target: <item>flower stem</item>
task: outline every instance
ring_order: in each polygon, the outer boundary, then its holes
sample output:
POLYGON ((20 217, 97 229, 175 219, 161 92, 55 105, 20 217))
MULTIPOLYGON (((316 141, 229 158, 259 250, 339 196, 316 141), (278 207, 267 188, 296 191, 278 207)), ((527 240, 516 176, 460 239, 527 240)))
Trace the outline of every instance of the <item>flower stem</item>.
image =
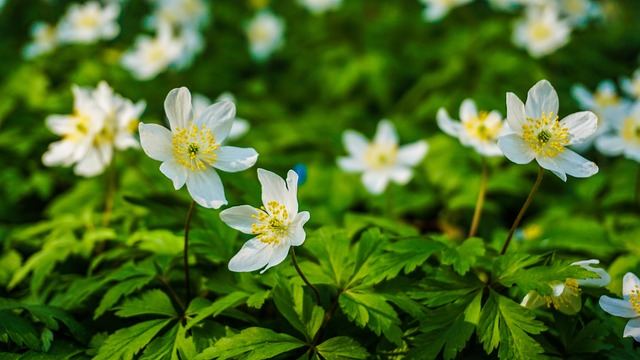
POLYGON ((315 294, 317 303, 320 307, 321 303, 320 296, 319 292, 315 286, 309 282, 302 272, 297 262, 293 246, 290 247, 290 252, 293 263, 295 268, 300 276, 307 286, 311 288, 315 294))
POLYGON ((191 299, 191 295, 190 276, 188 262, 188 244, 189 228, 191 220, 195 207, 195 201, 192 200, 187 216, 185 224, 184 239, 184 269, 185 273, 186 293, 186 304, 189 304, 191 299))
POLYGON ((105 197, 105 205, 102 222, 102 226, 106 228, 109 226, 112 216, 113 212, 114 202, 116 183, 116 171, 113 159, 107 171, 107 187, 105 197))
POLYGON ((510 230, 506 240, 502 249, 499 255, 504 255, 513 236, 513 235, 526 211, 531 203, 534 196, 538 189, 542 179, 544 170, 542 167, 540 167, 538 173, 536 181, 523 206, 517 216, 510 230))
POLYGON ((634 199, 634 203, 638 206, 640 206, 640 164, 639 162, 638 171, 636 182, 636 189, 634 199))
POLYGON ((486 161, 484 157, 481 157, 482 167, 482 172, 480 188, 478 195, 471 226, 469 231, 468 238, 474 237, 477 231, 480 220, 486 194, 486 188, 488 175, 488 171, 486 161))

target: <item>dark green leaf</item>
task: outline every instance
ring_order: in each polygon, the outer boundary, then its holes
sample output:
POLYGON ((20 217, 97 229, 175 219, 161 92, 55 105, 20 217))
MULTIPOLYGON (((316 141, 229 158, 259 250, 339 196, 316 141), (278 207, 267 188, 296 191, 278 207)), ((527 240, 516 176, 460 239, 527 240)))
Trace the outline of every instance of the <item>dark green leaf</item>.
POLYGON ((130 327, 124 328, 118 330, 107 338, 100 348, 98 354, 93 360, 112 360, 117 359, 128 360, 133 359, 136 354, 143 348, 149 344, 159 332, 172 321, 169 319, 156 319, 139 323, 130 327))
POLYGON ((363 327, 367 326, 371 330, 378 336, 382 334, 389 340, 398 345, 401 344, 402 331, 399 326, 401 323, 395 310, 386 301, 383 295, 377 294, 365 289, 351 289, 340 294, 339 299, 339 303, 342 310, 347 316, 349 320, 355 322, 358 326, 363 327))
POLYGON ((128 299, 121 305, 117 308, 116 315, 122 317, 129 317, 146 314, 163 315, 171 317, 177 317, 178 315, 168 295, 160 289, 154 289, 142 293, 139 297, 128 299))
POLYGON ((193 360, 221 359, 220 360, 233 358, 243 354, 242 359, 247 360, 255 360, 268 359, 272 357, 300 347, 305 346, 304 342, 289 335, 277 333, 269 329, 255 327, 251 327, 234 336, 222 338, 212 347, 206 349, 193 360))
POLYGON ((318 345, 316 348, 319 354, 326 360, 366 359, 371 355, 359 343, 350 337, 342 336, 338 336, 329 339, 318 345))

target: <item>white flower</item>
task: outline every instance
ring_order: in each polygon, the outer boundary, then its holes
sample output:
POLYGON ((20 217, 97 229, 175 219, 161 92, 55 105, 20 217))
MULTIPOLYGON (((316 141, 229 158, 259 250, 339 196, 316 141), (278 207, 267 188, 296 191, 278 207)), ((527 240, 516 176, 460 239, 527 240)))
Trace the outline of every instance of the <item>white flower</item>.
POLYGON ((633 337, 635 341, 640 341, 640 281, 637 276, 630 272, 624 275, 622 289, 623 299, 615 299, 602 295, 599 301, 600 307, 606 312, 612 315, 630 319, 625 327, 623 337, 633 337))
POLYGON ((621 87, 624 92, 629 96, 635 99, 640 99, 640 68, 634 71, 632 78, 623 77, 620 82, 621 87))
POLYGON ((148 80, 153 78, 165 70, 168 66, 179 58, 183 49, 183 45, 181 41, 173 37, 171 28, 167 23, 162 23, 159 27, 155 39, 148 36, 139 36, 136 40, 134 47, 125 53, 121 59, 121 64, 131 72, 138 80, 148 80))
POLYGON ((199 29, 209 22, 209 9, 206 2, 202 0, 158 0, 154 2, 155 8, 151 16, 147 19, 147 23, 154 27, 163 22, 170 24, 176 27, 190 27, 195 29, 199 29))
POLYGON ((31 35, 33 39, 29 44, 27 44, 23 50, 23 56, 28 59, 34 58, 42 54, 52 51, 58 44, 57 31, 55 27, 44 22, 38 21, 31 27, 31 35))
POLYGON ((362 134, 352 130, 346 130, 343 134, 343 143, 349 153, 349 157, 342 157, 338 159, 338 166, 347 172, 363 173, 362 180, 365 187, 371 194, 382 194, 390 181, 403 185, 409 182, 413 175, 411 167, 417 165, 427 153, 428 147, 426 141, 422 140, 398 148, 398 136, 392 123, 386 119, 379 122, 373 142, 369 142, 362 134))
POLYGON ((490 112, 482 111, 478 112, 477 108, 474 101, 470 99, 465 99, 460 106, 459 114, 461 121, 459 122, 452 120, 447 112, 443 107, 439 109, 437 115, 438 126, 446 133, 459 139, 463 145, 472 147, 480 154, 486 156, 499 156, 503 155, 501 150, 497 145, 497 138, 512 132, 507 124, 502 118, 501 114, 495 110, 490 112))
POLYGON ((568 22, 576 26, 584 26, 591 19, 596 18, 601 15, 601 9, 591 0, 556 0, 557 4, 558 4, 561 15, 565 17, 568 22))
POLYGON ((229 134, 235 114, 235 106, 232 102, 221 101, 209 107, 197 117, 193 116, 190 91, 183 87, 169 92, 164 104, 171 130, 156 124, 140 124, 139 129, 142 148, 149 157, 162 162, 160 169, 162 173, 172 180, 175 190, 180 189, 185 183, 192 198, 203 207, 214 208, 227 204, 222 183, 219 176, 214 168, 228 172, 235 172, 247 169, 255 164, 258 154, 253 148, 240 148, 220 145, 229 134))
POLYGON ((191 65, 196 56, 204 50, 205 42, 203 35, 195 28, 189 27, 182 27, 178 34, 178 36, 176 40, 182 44, 181 55, 170 64, 178 69, 184 69, 191 65))
POLYGON ((116 20, 120 13, 119 5, 115 3, 110 3, 102 8, 97 1, 90 1, 83 4, 72 4, 60 21, 58 27, 58 37, 61 43, 92 43, 100 39, 110 40, 117 36, 120 30, 116 20))
MULTIPOLYGON (((229 141, 237 139, 244 135, 248 131, 250 126, 248 121, 240 118, 235 117, 233 121, 232 127, 230 131, 228 136, 225 141, 229 141)), ((198 116, 205 111, 207 107, 211 105, 212 103, 207 97, 201 94, 193 94, 193 105, 194 117, 198 116)), ((236 100, 232 94, 225 92, 218 97, 215 102, 223 101, 227 101, 231 102, 235 104, 236 100)))
POLYGON ((313 14, 320 14, 325 12, 329 10, 337 9, 341 4, 343 0, 298 0, 299 3, 306 8, 313 14))
POLYGON ((626 115, 611 124, 613 129, 613 133, 604 134, 598 137, 595 142, 596 148, 602 153, 606 155, 613 156, 623 154, 627 158, 640 162, 640 99, 631 106, 626 115))
POLYGON ((426 7, 423 12, 424 19, 431 22, 439 20, 446 16, 452 8, 466 4, 471 2, 473 0, 420 0, 426 7))
POLYGON ((610 129, 611 123, 622 117, 628 108, 628 102, 624 101, 617 93, 614 83, 609 80, 604 80, 599 82, 594 93, 592 93, 584 86, 580 84, 574 85, 571 90, 573 96, 579 104, 581 108, 595 113, 599 120, 597 132, 594 138, 610 129))
POLYGON ((568 43, 571 30, 569 23, 565 20, 560 19, 557 9, 553 6, 543 6, 545 7, 532 6, 527 9, 526 14, 526 18, 518 21, 516 23, 513 35, 513 41, 516 45, 526 49, 532 57, 540 57, 551 53, 568 43))
POLYGON ((565 182, 567 174, 576 177, 590 177, 599 171, 595 163, 587 160, 565 146, 580 143, 593 134, 596 130, 597 118, 592 112, 585 111, 572 114, 559 121, 557 116, 559 107, 557 94, 549 82, 542 79, 529 90, 525 106, 519 98, 513 93, 507 93, 507 121, 514 133, 503 136, 498 139, 498 145, 508 159, 518 164, 526 164, 535 158, 540 166, 551 171, 565 182))
POLYGON ((257 208, 247 205, 232 207, 221 212, 220 217, 227 225, 239 231, 256 236, 245 243, 241 249, 230 261, 228 266, 231 271, 240 272, 247 272, 261 269, 262 274, 269 268, 279 264, 285 259, 291 246, 300 246, 305 240, 306 235, 303 226, 310 219, 310 214, 306 211, 298 212, 297 190, 298 176, 294 170, 288 171, 286 182, 276 174, 263 169, 258 169, 258 177, 262 187, 262 201, 264 206, 257 208))
POLYGON ((283 41, 284 25, 281 19, 275 16, 270 12, 266 10, 261 10, 256 15, 249 23, 246 28, 246 32, 249 42, 250 53, 255 60, 260 61, 266 60, 273 52, 281 46, 283 41))
POLYGON ((590 264, 598 264, 600 260, 594 259, 571 263, 573 265, 580 266, 597 274, 599 278, 579 279, 566 279, 564 283, 558 281, 551 284, 553 295, 545 296, 541 296, 535 291, 529 292, 524 298, 521 305, 530 309, 534 309, 539 307, 545 305, 549 308, 553 305, 555 309, 565 314, 572 315, 577 313, 581 310, 582 303, 579 296, 580 292, 580 286, 597 287, 603 287, 609 284, 610 280, 610 276, 604 269, 591 267, 590 264))

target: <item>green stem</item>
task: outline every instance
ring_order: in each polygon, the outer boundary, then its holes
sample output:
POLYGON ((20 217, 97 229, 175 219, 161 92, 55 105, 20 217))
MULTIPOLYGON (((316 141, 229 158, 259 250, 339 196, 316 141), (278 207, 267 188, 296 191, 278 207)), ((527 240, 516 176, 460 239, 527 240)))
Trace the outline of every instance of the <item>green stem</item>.
POLYGON ((290 252, 293 263, 295 268, 300 276, 307 286, 311 288, 315 294, 317 303, 320 307, 321 301, 319 292, 315 286, 309 282, 302 272, 298 264, 295 256, 295 252, 293 246, 290 247, 290 252))
POLYGON ((183 312, 187 310, 185 306, 182 302, 173 288, 168 281, 164 276, 158 276, 157 278, 168 290, 173 298, 180 307, 183 312))
POLYGON ((113 212, 116 182, 116 171, 114 161, 116 160, 112 158, 112 162, 109 166, 107 173, 107 187, 105 197, 105 206, 103 216, 102 226, 106 228, 109 226, 112 216, 113 212))
POLYGON ((486 188, 488 175, 488 171, 486 161, 484 157, 481 157, 482 167, 482 172, 480 188, 472 221, 468 236, 468 238, 474 237, 477 231, 480 220, 486 194, 486 188))
POLYGON ((538 173, 536 181, 531 191, 519 213, 516 218, 510 230, 506 240, 502 249, 499 255, 504 255, 513 236, 513 235, 526 211, 531 203, 534 196, 538 189, 542 179, 544 170, 542 167, 540 167, 538 173))
POLYGON ((187 216, 185 224, 184 239, 184 269, 185 273, 186 293, 186 304, 189 304, 191 299, 191 295, 190 276, 188 262, 188 243, 189 229, 191 220, 195 207, 196 202, 192 200, 187 216))
POLYGON ((636 205, 640 205, 640 163, 639 163, 637 176, 636 183, 636 189, 635 193, 634 202, 636 205))

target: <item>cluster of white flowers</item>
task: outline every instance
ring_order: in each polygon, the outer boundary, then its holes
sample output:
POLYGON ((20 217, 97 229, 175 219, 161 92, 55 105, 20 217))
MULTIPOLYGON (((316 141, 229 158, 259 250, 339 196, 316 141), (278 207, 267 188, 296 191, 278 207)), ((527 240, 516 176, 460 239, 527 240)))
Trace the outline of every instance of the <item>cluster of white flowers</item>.
POLYGON ((146 105, 143 100, 135 104, 130 100, 114 93, 111 87, 103 80, 96 89, 83 88, 74 85, 72 89, 74 96, 73 114, 67 115, 50 115, 46 120, 46 125, 53 133, 62 137, 59 141, 52 143, 41 159, 46 166, 70 166, 75 164, 74 171, 77 175, 88 177, 100 174, 111 163, 114 148, 120 150, 140 147, 135 135, 139 119, 146 105))
MULTIPOLYGON (((575 85, 572 90, 574 96, 582 108, 590 110, 597 114, 599 119, 597 132, 589 140, 587 145, 595 144, 595 148, 604 155, 611 156, 623 155, 627 158, 640 162, 640 69, 637 69, 631 78, 622 78, 620 82, 621 94, 617 91, 614 83, 609 80, 603 80, 597 85, 596 90, 592 93, 582 85, 575 85)), ((579 151, 587 148, 578 148, 579 151)))
POLYGON ((90 1, 83 4, 71 4, 57 25, 51 25, 41 21, 36 22, 31 29, 31 35, 33 39, 23 50, 24 58, 33 58, 53 50, 59 45, 75 43, 91 44, 99 40, 109 40, 115 38, 121 30, 116 20, 120 14, 120 8, 117 3, 111 2, 102 7, 98 1, 90 1))
POLYGON ((171 66, 180 69, 184 68, 190 65, 197 54, 204 49, 204 38, 201 31, 209 23, 209 10, 206 2, 202 0, 160 0, 152 2, 154 9, 151 15, 145 19, 146 25, 157 34, 153 37, 146 35, 139 35, 136 40, 134 46, 122 56, 121 63, 126 68, 139 80, 150 80, 171 66))
POLYGON ((330 10, 334 10, 341 6, 342 0, 297 0, 300 4, 313 14, 318 15, 326 12, 330 10))
POLYGON ((245 26, 246 35, 249 41, 249 51, 254 60, 259 61, 263 61, 269 58, 274 51, 281 47, 283 43, 284 23, 282 19, 276 16, 269 10, 264 9, 257 12, 253 18, 245 26))

